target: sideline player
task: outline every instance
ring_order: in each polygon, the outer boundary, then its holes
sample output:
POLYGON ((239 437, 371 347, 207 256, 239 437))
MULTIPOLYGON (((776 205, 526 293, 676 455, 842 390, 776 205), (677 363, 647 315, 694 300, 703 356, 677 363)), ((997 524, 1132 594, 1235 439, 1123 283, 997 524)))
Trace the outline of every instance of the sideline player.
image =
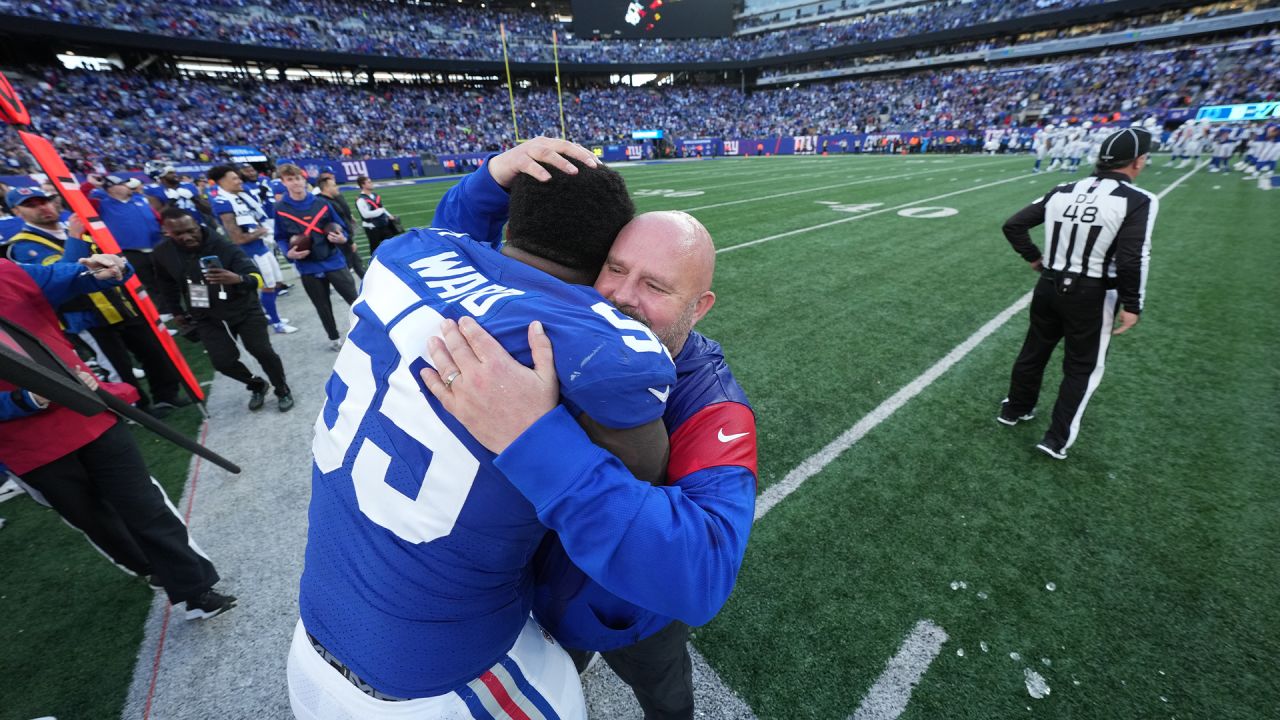
MULTIPOLYGON (((494 464, 494 456, 440 408, 420 381, 425 339, 440 333, 445 319, 474 318, 526 362, 541 324, 556 346, 561 393, 570 412, 647 480, 657 480, 664 470, 667 439, 660 420, 675 374, 670 356, 647 327, 620 314, 589 286, 613 239, 635 212, 620 175, 599 165, 586 149, 561 141, 539 141, 496 156, 478 170, 512 191, 507 241, 500 254, 460 233, 432 228, 415 230, 383 243, 368 271, 363 294, 353 308, 353 324, 328 385, 328 402, 317 420, 308 542, 300 592, 301 620, 295 632, 288 669, 291 704, 297 717, 470 717, 504 703, 544 717, 585 718, 580 682, 567 654, 531 620, 533 554, 546 532, 533 506, 494 464), (519 174, 519 169, 548 178, 545 183, 519 174), (576 165, 555 156, 552 147, 573 157, 576 165)), ((595 532, 601 544, 614 541, 619 530, 581 518, 584 532, 595 532)), ((468 381, 450 373, 447 383, 468 381)))
POLYGON ((218 218, 232 243, 240 247, 257 267, 263 282, 260 292, 260 301, 275 333, 286 334, 297 332, 297 328, 284 322, 277 311, 276 289, 283 279, 281 270, 273 252, 264 239, 273 235, 273 227, 266 210, 257 196, 244 190, 244 180, 232 165, 220 165, 208 170, 208 176, 217 186, 219 190, 212 203, 214 215, 218 218))
POLYGON ((1010 218, 1002 229, 1011 246, 1040 274, 1031 305, 1029 330, 1012 372, 1010 388, 996 420, 1010 426, 1033 419, 1044 370, 1056 346, 1065 339, 1063 377, 1049 428, 1036 449, 1061 461, 1077 438, 1084 410, 1102 378, 1111 335, 1125 333, 1138 322, 1144 303, 1152 232, 1158 210, 1158 197, 1132 184, 1145 167, 1152 136, 1143 129, 1129 128, 1112 133, 1103 143, 1095 172, 1084 180, 1060 185, 1010 218), (1030 241, 1029 229, 1046 224, 1044 253, 1030 241), (1111 330, 1118 315, 1119 325, 1111 330))

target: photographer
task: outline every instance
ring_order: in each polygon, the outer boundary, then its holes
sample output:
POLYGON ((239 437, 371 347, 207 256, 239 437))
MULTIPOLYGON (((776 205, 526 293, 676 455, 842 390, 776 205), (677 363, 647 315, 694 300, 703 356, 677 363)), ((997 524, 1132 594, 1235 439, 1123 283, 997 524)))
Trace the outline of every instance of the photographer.
POLYGON ((266 373, 278 399, 279 412, 291 410, 294 402, 286 381, 282 362, 271 346, 267 328, 267 319, 258 300, 258 293, 263 281, 257 267, 241 249, 203 228, 187 212, 171 206, 162 212, 165 239, 155 250, 157 297, 162 308, 173 314, 183 332, 193 332, 204 345, 216 370, 244 384, 252 392, 248 408, 255 411, 263 407, 268 382, 252 373, 240 360, 237 337, 266 373))

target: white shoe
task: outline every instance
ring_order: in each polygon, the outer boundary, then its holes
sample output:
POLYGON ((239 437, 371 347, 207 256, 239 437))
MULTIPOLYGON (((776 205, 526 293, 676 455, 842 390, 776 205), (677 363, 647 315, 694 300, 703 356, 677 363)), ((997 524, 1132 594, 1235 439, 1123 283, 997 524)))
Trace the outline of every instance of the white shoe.
POLYGON ((299 331, 296 327, 289 325, 283 321, 272 325, 273 331, 277 334, 289 334, 299 331))
POLYGON ((1262 190, 1272 190, 1272 179, 1270 174, 1266 174, 1258 177, 1258 188, 1262 190))

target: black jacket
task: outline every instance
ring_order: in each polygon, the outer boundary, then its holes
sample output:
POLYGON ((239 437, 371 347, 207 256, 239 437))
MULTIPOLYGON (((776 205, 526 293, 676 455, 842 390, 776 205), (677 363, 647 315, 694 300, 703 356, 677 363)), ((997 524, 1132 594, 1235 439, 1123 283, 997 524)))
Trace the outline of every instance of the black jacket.
POLYGON ((263 280, 256 266, 242 249, 202 228, 202 242, 196 250, 188 251, 168 239, 158 244, 151 255, 155 269, 157 301, 162 311, 173 314, 187 313, 194 319, 230 320, 242 317, 247 313, 262 312, 257 292, 263 285, 263 280), (223 267, 241 276, 243 282, 233 285, 225 285, 226 299, 219 299, 219 285, 209 285, 210 308, 193 308, 190 301, 189 284, 205 284, 199 259, 206 256, 217 256, 223 267))

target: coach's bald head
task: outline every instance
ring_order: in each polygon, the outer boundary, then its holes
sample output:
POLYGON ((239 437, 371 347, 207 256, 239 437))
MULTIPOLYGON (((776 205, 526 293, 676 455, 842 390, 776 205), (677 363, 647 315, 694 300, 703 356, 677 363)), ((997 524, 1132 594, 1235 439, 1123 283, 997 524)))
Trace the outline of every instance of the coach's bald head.
POLYGON ((595 287, 621 311, 649 326, 674 356, 682 349, 692 328, 712 307, 716 298, 710 289, 714 273, 715 249, 709 233, 700 222, 687 213, 675 211, 645 213, 636 217, 623 228, 612 245, 595 287))

